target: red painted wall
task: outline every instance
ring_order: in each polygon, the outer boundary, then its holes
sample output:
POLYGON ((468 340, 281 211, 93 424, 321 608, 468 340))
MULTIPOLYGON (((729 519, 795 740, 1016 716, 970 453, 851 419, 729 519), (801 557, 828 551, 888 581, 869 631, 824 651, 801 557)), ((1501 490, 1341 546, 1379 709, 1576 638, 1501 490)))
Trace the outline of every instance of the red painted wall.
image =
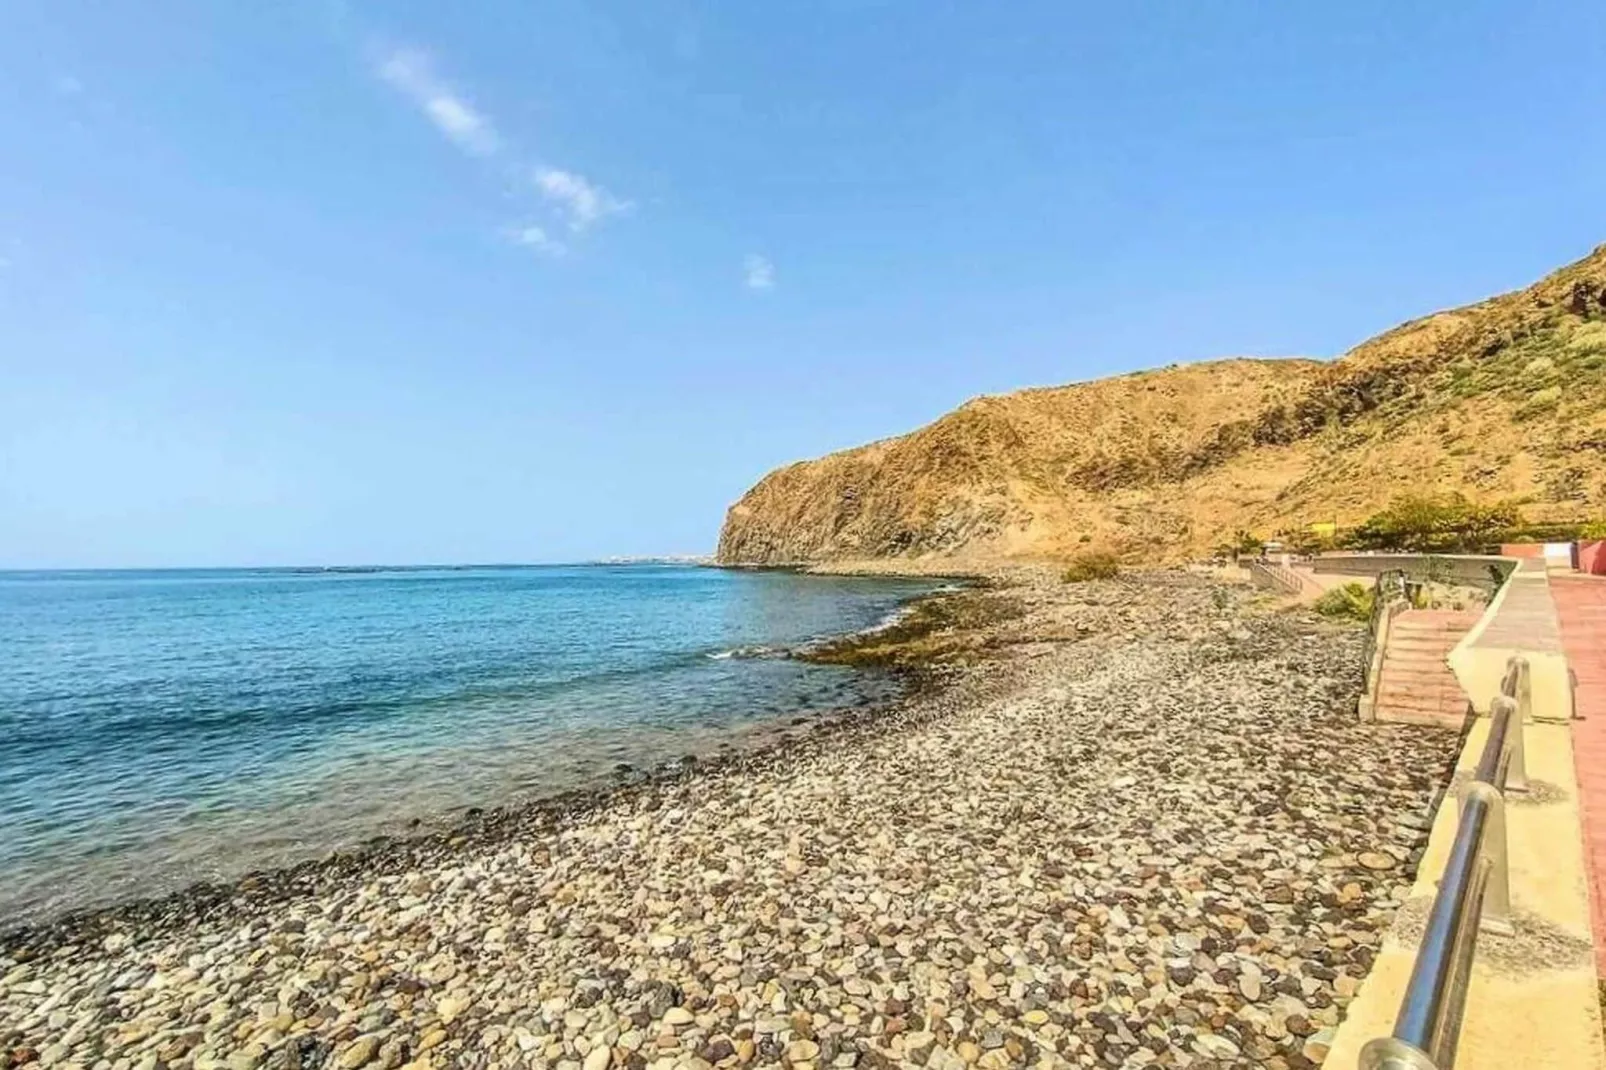
POLYGON ((1584 573, 1595 575, 1606 575, 1606 540, 1580 541, 1578 558, 1579 570, 1584 573))

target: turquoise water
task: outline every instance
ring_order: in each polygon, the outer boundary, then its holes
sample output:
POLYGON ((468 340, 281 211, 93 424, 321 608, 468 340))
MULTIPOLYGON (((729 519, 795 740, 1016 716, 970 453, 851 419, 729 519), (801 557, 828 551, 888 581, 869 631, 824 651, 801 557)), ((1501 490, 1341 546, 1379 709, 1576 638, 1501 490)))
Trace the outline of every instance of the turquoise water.
POLYGON ((0 873, 0 924, 311 857, 370 836, 448 820, 467 807, 498 805, 605 781, 625 762, 640 770, 689 753, 706 753, 748 729, 798 713, 883 699, 893 687, 888 678, 772 656, 809 639, 875 626, 905 599, 932 586, 921 582, 635 565, 349 571, 244 570, 0 573, 0 873))

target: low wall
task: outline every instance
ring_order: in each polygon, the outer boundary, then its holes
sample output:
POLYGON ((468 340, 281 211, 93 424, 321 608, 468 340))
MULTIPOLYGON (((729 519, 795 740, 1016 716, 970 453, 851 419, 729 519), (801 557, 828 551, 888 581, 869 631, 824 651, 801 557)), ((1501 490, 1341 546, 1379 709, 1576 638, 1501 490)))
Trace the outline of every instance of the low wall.
POLYGON ((1535 716, 1554 716, 1564 721, 1572 716, 1571 679, 1561 639, 1560 626, 1543 562, 1529 561, 1510 577, 1473 627, 1452 650, 1446 660, 1479 714, 1487 714, 1511 656, 1520 654, 1529 661, 1535 716))
MULTIPOLYGON (((1477 942, 1455 1070, 1601 1070, 1606 1067, 1594 966, 1581 817, 1570 729, 1565 723, 1541 722, 1525 726, 1524 742, 1529 779, 1546 790, 1529 800, 1518 796, 1505 810, 1511 894, 1517 932, 1513 937, 1484 932, 1477 942)), ((1332 1070, 1357 1070, 1359 1051, 1369 1039, 1390 1034, 1418 954, 1421 926, 1445 870, 1459 821, 1455 795, 1446 794, 1435 815, 1430 840, 1419 862, 1413 886, 1355 1000, 1349 1006, 1323 1066, 1332 1070)), ((1471 776, 1487 739, 1489 720, 1481 717, 1471 726, 1458 764, 1459 776, 1471 776)))
POLYGON ((1401 570, 1412 580, 1425 581, 1429 579, 1492 590, 1500 584, 1516 565, 1515 561, 1498 557, 1475 555, 1373 554, 1324 554, 1311 559, 1312 572, 1373 578, 1388 570, 1401 570))

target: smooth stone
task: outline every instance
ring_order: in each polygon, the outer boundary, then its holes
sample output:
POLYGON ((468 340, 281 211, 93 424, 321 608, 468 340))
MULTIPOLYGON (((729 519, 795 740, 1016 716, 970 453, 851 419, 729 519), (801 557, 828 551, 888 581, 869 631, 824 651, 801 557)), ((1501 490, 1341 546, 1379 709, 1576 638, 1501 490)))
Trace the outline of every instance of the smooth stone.
POLYGON ((380 1038, 371 1033, 360 1037, 353 1041, 337 1055, 336 1064, 343 1070, 352 1070, 364 1066, 372 1060, 380 1045, 380 1038))
POLYGON ((1240 1054, 1240 1050, 1237 1045, 1226 1038, 1214 1033, 1205 1033, 1197 1036, 1193 1043, 1193 1048, 1198 1054, 1215 1059, 1236 1059, 1240 1054))

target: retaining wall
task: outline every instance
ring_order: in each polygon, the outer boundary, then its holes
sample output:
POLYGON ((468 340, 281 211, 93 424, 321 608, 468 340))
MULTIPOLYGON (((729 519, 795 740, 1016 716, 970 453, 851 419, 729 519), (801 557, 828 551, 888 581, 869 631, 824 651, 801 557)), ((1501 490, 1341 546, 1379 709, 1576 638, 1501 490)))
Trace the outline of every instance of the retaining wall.
POLYGON ((1490 590, 1498 586, 1515 567, 1517 562, 1504 558, 1476 555, 1373 554, 1324 554, 1311 559, 1310 564, 1314 573, 1345 575, 1373 578, 1386 571, 1401 570, 1412 580, 1423 581, 1431 579, 1490 590))

